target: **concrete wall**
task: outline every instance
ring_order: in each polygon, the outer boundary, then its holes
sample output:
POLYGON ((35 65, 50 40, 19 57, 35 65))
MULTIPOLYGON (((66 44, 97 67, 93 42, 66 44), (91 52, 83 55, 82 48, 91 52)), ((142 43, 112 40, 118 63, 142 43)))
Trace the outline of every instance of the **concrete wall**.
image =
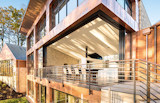
POLYGON ((79 64, 79 60, 78 60, 74 58, 59 51, 54 49, 55 48, 49 47, 47 47, 47 66, 60 66, 65 64, 66 62, 68 65, 79 64))
POLYGON ((140 25, 138 26, 140 26, 140 30, 151 26, 151 23, 147 13, 143 4, 142 0, 140 0, 139 3, 139 21, 140 25))

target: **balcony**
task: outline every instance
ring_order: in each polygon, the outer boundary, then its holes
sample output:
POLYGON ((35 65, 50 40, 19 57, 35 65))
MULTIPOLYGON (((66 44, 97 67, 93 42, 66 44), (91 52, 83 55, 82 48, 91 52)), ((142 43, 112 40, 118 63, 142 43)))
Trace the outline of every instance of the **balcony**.
POLYGON ((100 90, 109 90, 124 93, 132 94, 133 96, 132 100, 137 101, 135 100, 145 101, 150 100, 148 101, 153 101, 160 100, 159 95, 160 97, 160 82, 160 74, 154 71, 156 71, 160 70, 160 65, 156 64, 143 60, 124 60, 120 61, 113 61, 101 63, 95 63, 72 65, 56 66, 50 67, 46 67, 39 69, 35 69, 35 76, 38 78, 42 79, 44 78, 49 80, 50 81, 60 82, 63 86, 66 83, 70 83, 74 85, 81 86, 89 89, 89 94, 91 94, 91 89, 100 90))

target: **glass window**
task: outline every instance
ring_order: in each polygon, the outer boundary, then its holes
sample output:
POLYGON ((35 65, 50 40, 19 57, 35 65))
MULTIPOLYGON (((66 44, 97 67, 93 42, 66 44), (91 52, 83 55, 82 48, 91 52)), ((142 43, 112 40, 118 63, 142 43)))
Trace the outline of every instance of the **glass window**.
MULTIPOLYGON (((52 93, 53 95, 52 99, 53 101, 51 102, 58 103, 81 103, 81 102, 80 98, 70 95, 60 91, 52 89, 52 93)), ((83 103, 88 103, 88 101, 87 100, 83 100, 83 103)))
POLYGON ((43 68, 43 47, 39 49, 38 50, 38 68, 43 68))
POLYGON ((34 98, 34 82, 30 81, 28 81, 28 84, 29 88, 28 86, 29 92, 29 96, 32 98, 34 98))
POLYGON ((42 71, 43 65, 43 47, 39 49, 38 49, 37 53, 38 51, 38 57, 37 55, 38 59, 38 69, 41 69, 41 72, 39 70, 38 75, 39 76, 40 76, 40 72, 42 77, 43 75, 43 69, 42 71))
POLYGON ((61 22, 66 16, 66 4, 67 3, 63 2, 60 8, 59 15, 59 22, 61 22))
POLYGON ((37 91, 38 95, 38 103, 46 103, 46 87, 40 84, 38 86, 38 93, 37 91))
POLYGON ((126 10, 128 14, 132 15, 132 9, 131 6, 132 8, 130 1, 126 0, 125 1, 125 10, 126 10))
POLYGON ((33 30, 28 39, 28 49, 32 48, 34 44, 34 37, 33 30))
POLYGON ((68 0, 67 5, 67 14, 70 14, 77 6, 77 0, 68 0))
POLYGON ((13 60, 2 60, 4 61, 0 61, 0 76, 13 76, 13 60))
POLYGON ((55 27, 58 23, 58 1, 55 1, 51 6, 51 11, 52 11, 51 15, 52 17, 51 16, 52 28, 51 29, 55 27))
POLYGON ((46 103, 46 87, 45 86, 41 86, 41 103, 46 103))
POLYGON ((78 0, 78 5, 79 5, 85 0, 78 0))
POLYGON ((117 0, 117 1, 124 9, 124 0, 117 0))
POLYGON ((34 53, 31 53, 28 57, 28 63, 29 61, 28 66, 28 68, 29 72, 28 70, 29 74, 29 75, 33 75, 34 73, 34 53))
POLYGON ((58 13, 56 13, 55 18, 55 26, 58 25, 59 22, 58 13))
POLYGON ((37 26, 37 42, 42 38, 45 36, 46 32, 46 19, 45 12, 44 14, 39 22, 37 26))
POLYGON ((64 93, 56 90, 54 90, 54 99, 56 103, 67 103, 67 97, 65 96, 68 96, 64 93))

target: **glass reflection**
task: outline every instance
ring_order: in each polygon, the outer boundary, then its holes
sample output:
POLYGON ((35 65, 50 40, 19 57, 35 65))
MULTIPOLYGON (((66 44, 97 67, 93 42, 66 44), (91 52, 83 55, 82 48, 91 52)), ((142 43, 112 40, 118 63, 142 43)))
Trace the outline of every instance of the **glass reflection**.
POLYGON ((78 0, 78 5, 79 5, 85 0, 78 0))
POLYGON ((67 5, 67 14, 70 14, 77 6, 77 0, 68 0, 67 5))
POLYGON ((59 15, 59 22, 61 22, 66 16, 66 6, 65 2, 63 2, 60 8, 59 15))
MULTIPOLYGON (((58 103, 81 103, 81 99, 77 97, 70 95, 60 91, 52 89, 52 95, 53 93, 52 99, 53 101, 51 102, 58 103)), ((83 100, 83 103, 88 103, 88 101, 87 100, 83 100)))

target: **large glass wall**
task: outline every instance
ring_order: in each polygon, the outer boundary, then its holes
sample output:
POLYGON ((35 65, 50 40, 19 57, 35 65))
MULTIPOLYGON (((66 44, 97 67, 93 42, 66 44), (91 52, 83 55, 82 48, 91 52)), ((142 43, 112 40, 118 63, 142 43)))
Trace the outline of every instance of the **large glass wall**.
MULTIPOLYGON (((70 95, 60 91, 52 89, 52 95, 53 93, 52 98, 52 102, 57 103, 81 103, 81 99, 77 97, 70 95)), ((83 100, 83 103, 88 103, 88 101, 87 100, 83 100)))
POLYGON ((51 10, 51 18, 50 16, 51 22, 51 28, 50 29, 54 28, 58 23, 59 23, 69 14, 78 6, 85 0, 57 0, 51 3, 51 8, 50 6, 51 10))
POLYGON ((34 53, 31 53, 28 57, 28 63, 29 61, 28 65, 28 69, 29 75, 33 75, 34 73, 34 53))
POLYGON ((38 103, 46 103, 46 87, 40 84, 38 86, 38 103))
POLYGON ((34 82, 30 81, 28 81, 29 96, 32 98, 34 98, 34 82))
POLYGON ((32 48, 34 44, 34 36, 33 31, 28 38, 28 49, 32 48))
POLYGON ((37 25, 37 42, 46 35, 46 17, 45 12, 44 14, 41 18, 38 24, 37 25))
MULTIPOLYGON (((38 62, 38 69, 41 69, 43 68, 43 47, 41 47, 41 48, 37 50, 38 56, 37 54, 38 60, 37 58, 38 62)), ((43 71, 42 70, 40 71, 42 72, 38 71, 38 76, 42 75, 41 76, 43 75, 43 71)))
POLYGON ((128 13, 129 14, 132 16, 132 5, 130 0, 117 0, 117 1, 128 13))
POLYGON ((0 61, 0 76, 13 76, 13 60, 2 60, 4 61, 0 61))

